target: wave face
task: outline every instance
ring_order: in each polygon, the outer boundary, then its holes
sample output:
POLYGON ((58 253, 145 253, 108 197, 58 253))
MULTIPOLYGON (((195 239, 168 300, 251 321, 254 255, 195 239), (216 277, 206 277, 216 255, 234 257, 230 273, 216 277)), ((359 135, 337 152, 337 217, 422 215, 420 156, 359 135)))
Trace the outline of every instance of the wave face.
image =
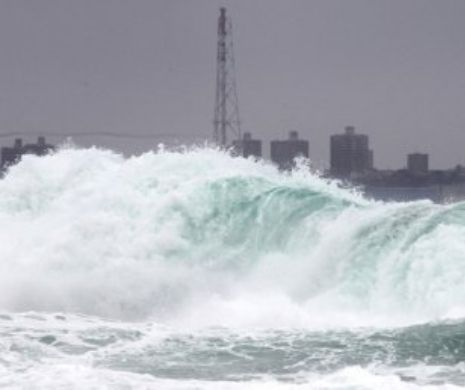
POLYGON ((304 163, 291 174, 283 174, 267 163, 237 158, 218 150, 203 148, 174 152, 161 150, 126 159, 108 150, 66 148, 43 158, 27 156, 0 180, 0 389, 8 389, 302 389, 452 389, 465 387, 465 203, 438 206, 429 202, 385 203, 372 201, 309 172, 304 163))
POLYGON ((65 149, 44 158, 29 156, 11 168, 0 184, 0 308, 6 311, 25 311, 72 312, 121 319, 152 319, 166 324, 277 327, 303 327, 401 325, 460 317, 465 313, 465 203, 444 206, 423 202, 388 204, 370 201, 302 169, 286 175, 265 163, 233 157, 218 150, 201 148, 180 152, 160 151, 126 159, 110 151, 95 149, 65 149))

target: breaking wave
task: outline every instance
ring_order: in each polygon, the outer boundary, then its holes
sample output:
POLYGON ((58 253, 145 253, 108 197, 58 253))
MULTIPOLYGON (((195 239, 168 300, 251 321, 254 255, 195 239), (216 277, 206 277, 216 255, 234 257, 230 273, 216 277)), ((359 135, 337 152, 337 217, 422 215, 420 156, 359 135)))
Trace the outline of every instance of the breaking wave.
POLYGON ((172 325, 197 326, 317 327, 336 326, 393 326, 464 317, 465 311, 465 204, 436 205, 429 202, 389 203, 369 201, 353 191, 345 190, 301 167, 290 174, 280 173, 270 164, 236 157, 215 149, 203 148, 175 152, 161 150, 127 158, 107 150, 66 148, 43 158, 27 156, 0 181, 0 311, 27 311, 72 312, 120 319, 151 320, 172 325))

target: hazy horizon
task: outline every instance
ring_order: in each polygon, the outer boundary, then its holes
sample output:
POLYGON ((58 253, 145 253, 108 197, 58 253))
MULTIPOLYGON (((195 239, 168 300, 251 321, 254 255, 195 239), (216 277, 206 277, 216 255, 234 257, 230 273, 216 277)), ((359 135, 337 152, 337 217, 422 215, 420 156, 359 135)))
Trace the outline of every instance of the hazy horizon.
MULTIPOLYGON (((359 133, 369 134, 377 168, 399 168, 405 166, 406 154, 412 152, 429 152, 431 168, 446 168, 465 163, 465 111, 462 107, 465 97, 465 24, 465 1, 395 0, 387 2, 363 0, 261 1, 155 1, 143 0, 129 1, 7 0, 0 2, 0 86, 0 133, 21 132, 32 133, 25 141, 33 141, 36 133, 60 133, 64 137, 49 137, 51 142, 60 142, 70 134, 86 132, 149 133, 171 135, 151 140, 80 136, 75 138, 76 144, 109 147, 129 154, 142 152, 174 137, 185 144, 211 135, 215 84, 216 26, 220 6, 226 6, 233 20, 238 95, 243 129, 264 140, 264 152, 268 154, 270 140, 285 138, 289 130, 298 130, 302 138, 310 139, 310 157, 319 165, 329 165, 329 135, 342 132, 345 125, 354 125, 359 133)), ((0 145, 11 145, 12 137, 0 138, 0 145)))

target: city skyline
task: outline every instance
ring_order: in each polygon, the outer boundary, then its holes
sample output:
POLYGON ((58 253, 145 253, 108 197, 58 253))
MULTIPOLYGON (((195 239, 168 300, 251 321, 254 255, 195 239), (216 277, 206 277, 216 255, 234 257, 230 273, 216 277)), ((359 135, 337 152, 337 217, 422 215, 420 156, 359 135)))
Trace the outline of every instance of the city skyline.
MULTIPOLYGON (((226 6, 233 22, 239 106, 244 130, 265 141, 282 138, 292 129, 310 142, 310 156, 317 165, 328 166, 329 156, 328 138, 348 125, 369 136, 375 155, 375 166, 383 168, 402 168, 408 153, 421 152, 430 154, 430 168, 448 168, 465 163, 465 111, 462 107, 465 100, 465 81, 462 74, 465 67, 465 27, 461 20, 465 12, 465 3, 453 0, 440 2, 418 0, 381 2, 361 1, 234 1, 136 1, 131 3, 117 0, 107 3, 43 0, 34 3, 20 0, 0 3, 0 46, 2 50, 0 81, 0 132, 30 132, 33 140, 39 132, 56 132, 66 136, 71 133, 95 132, 180 134, 178 141, 189 143, 212 135, 215 73, 216 23, 220 6, 226 6)), ((85 146, 95 143, 131 154, 147 150, 147 140, 80 136, 75 141, 85 146)), ((0 140, 2 145, 10 145, 14 136, 0 140)), ((153 140, 153 146, 174 136, 153 140)), ((52 142, 58 142, 60 137, 47 137, 52 142)))

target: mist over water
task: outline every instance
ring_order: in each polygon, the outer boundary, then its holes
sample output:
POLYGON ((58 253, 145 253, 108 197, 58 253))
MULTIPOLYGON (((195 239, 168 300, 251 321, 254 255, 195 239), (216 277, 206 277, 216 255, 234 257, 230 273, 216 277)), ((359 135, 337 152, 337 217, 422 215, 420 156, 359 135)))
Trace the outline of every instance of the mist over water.
POLYGON ((465 385, 465 323, 465 202, 439 206, 429 202, 385 203, 371 201, 309 172, 304 163, 292 173, 281 173, 267 163, 233 157, 225 152, 206 147, 175 152, 162 150, 127 159, 109 150, 65 148, 44 158, 27 156, 0 181, 0 313, 0 378, 0 388, 111 388, 224 389, 248 388, 448 388, 465 385))

